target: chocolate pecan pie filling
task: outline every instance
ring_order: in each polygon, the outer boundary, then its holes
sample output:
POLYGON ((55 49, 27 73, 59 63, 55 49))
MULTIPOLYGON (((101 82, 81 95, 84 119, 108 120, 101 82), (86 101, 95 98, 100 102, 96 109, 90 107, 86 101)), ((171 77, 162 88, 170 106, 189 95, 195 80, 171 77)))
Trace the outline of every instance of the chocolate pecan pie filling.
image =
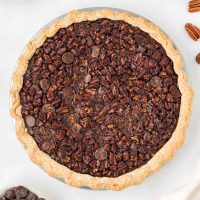
POLYGON ((130 25, 123 21, 116 21, 104 18, 93 21, 87 21, 76 23, 61 29, 53 36, 46 39, 42 46, 38 48, 30 60, 24 78, 23 86, 20 92, 20 100, 22 107, 22 113, 27 131, 34 139, 41 150, 49 155, 52 159, 74 171, 83 174, 87 174, 98 177, 116 177, 132 171, 147 163, 170 138, 175 130, 179 116, 181 96, 177 83, 177 76, 173 68, 173 62, 167 55, 163 47, 148 34, 136 27, 130 25))

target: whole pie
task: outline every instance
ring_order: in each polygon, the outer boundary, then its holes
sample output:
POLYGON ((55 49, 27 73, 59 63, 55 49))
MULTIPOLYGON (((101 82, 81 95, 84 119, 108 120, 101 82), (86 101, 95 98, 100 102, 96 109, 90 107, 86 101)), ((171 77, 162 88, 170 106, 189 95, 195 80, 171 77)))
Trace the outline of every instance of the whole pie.
POLYGON ((93 189, 107 189, 120 190, 130 185, 139 184, 148 176, 160 168, 163 163, 172 158, 176 150, 183 142, 191 111, 192 91, 187 82, 186 76, 182 69, 183 63, 179 52, 175 49, 171 40, 157 27, 141 17, 136 17, 129 13, 106 10, 91 11, 74 11, 42 30, 37 38, 29 42, 24 53, 19 59, 18 66, 13 77, 13 86, 11 91, 12 101, 12 115, 16 120, 16 129, 18 138, 27 149, 31 159, 34 163, 41 164, 49 175, 62 178, 70 185, 78 187, 87 186, 93 189))

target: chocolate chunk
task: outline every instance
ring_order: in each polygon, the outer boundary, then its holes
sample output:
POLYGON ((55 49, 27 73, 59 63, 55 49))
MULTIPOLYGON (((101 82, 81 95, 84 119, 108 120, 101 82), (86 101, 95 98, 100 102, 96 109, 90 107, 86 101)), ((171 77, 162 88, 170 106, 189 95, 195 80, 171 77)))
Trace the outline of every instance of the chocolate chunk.
POLYGON ((100 52, 100 48, 97 46, 93 46, 92 49, 92 55, 91 55, 93 58, 98 57, 100 52))
POLYGON ((85 78, 85 82, 88 83, 91 81, 91 75, 89 74, 87 74, 85 78))
POLYGON ((27 115, 29 116, 26 116, 25 120, 28 127, 33 127, 35 124, 35 118, 33 116, 27 115))
POLYGON ((98 92, 98 93, 102 95, 103 94, 105 94, 108 90, 104 87, 99 87, 98 92))
POLYGON ((8 200, 15 199, 16 198, 15 191, 15 190, 11 188, 12 189, 8 189, 7 192, 6 190, 4 195, 8 200))
POLYGON ((150 83, 153 87, 156 87, 161 86, 162 82, 161 78, 159 76, 155 76, 151 78, 150 83))
POLYGON ((31 192, 27 195, 26 200, 37 200, 38 199, 37 195, 31 192))
POLYGON ((95 158, 98 160, 102 161, 106 159, 107 159, 107 153, 103 148, 99 148, 99 149, 95 151, 95 158))
POLYGON ((49 88, 49 81, 46 79, 42 79, 40 82, 40 87, 43 88, 41 89, 45 91, 46 90, 49 88))
POLYGON ((19 186, 15 188, 16 199, 17 198, 18 199, 26 197, 28 193, 28 191, 25 187, 21 186, 19 186))
POLYGON ((73 54, 71 52, 67 52, 63 54, 62 57, 62 61, 67 64, 71 64, 73 62, 74 58, 73 54))

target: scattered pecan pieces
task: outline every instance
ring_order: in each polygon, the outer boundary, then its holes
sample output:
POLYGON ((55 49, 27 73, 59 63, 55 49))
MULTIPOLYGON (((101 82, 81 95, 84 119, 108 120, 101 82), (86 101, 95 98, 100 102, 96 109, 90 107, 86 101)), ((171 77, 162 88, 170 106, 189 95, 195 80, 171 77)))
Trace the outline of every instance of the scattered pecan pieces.
POLYGON ((191 38, 195 41, 197 41, 200 37, 200 29, 196 26, 190 23, 188 23, 185 25, 185 29, 191 38))
POLYGON ((95 21, 87 21, 73 24, 68 27, 60 29, 55 35, 46 39, 44 43, 34 54, 30 60, 24 78, 23 86, 20 92, 20 100, 22 107, 22 113, 28 133, 34 138, 39 148, 57 162, 78 173, 90 175, 96 177, 117 177, 130 172, 147 163, 170 138, 176 127, 180 109, 181 95, 177 83, 177 76, 173 68, 173 63, 162 46, 147 34, 138 28, 121 21, 105 19, 100 19, 95 21))
POLYGON ((196 61, 199 65, 200 63, 200 53, 198 53, 196 57, 196 61))
POLYGON ((196 12, 200 11, 200 0, 191 0, 189 3, 188 7, 188 11, 191 12, 196 12))

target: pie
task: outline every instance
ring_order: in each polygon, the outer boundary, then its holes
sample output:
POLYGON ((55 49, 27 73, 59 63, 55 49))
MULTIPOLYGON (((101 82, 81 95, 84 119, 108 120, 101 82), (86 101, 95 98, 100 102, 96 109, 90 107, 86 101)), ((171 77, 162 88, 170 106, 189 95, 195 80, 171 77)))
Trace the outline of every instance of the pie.
POLYGON ((192 97, 192 90, 188 84, 186 76, 183 70, 183 63, 179 52, 175 49, 171 40, 157 27, 141 17, 136 17, 129 13, 109 10, 98 10, 96 11, 73 11, 41 31, 37 38, 29 42, 24 53, 19 59, 18 66, 13 76, 13 85, 11 90, 12 104, 11 112, 16 121, 16 130, 18 138, 28 151, 30 157, 33 162, 42 165, 49 175, 62 178, 67 184, 78 187, 86 186, 95 189, 106 189, 121 190, 129 186, 141 183, 151 174, 158 170, 167 160, 171 159, 177 149, 183 142, 191 111, 192 97))

